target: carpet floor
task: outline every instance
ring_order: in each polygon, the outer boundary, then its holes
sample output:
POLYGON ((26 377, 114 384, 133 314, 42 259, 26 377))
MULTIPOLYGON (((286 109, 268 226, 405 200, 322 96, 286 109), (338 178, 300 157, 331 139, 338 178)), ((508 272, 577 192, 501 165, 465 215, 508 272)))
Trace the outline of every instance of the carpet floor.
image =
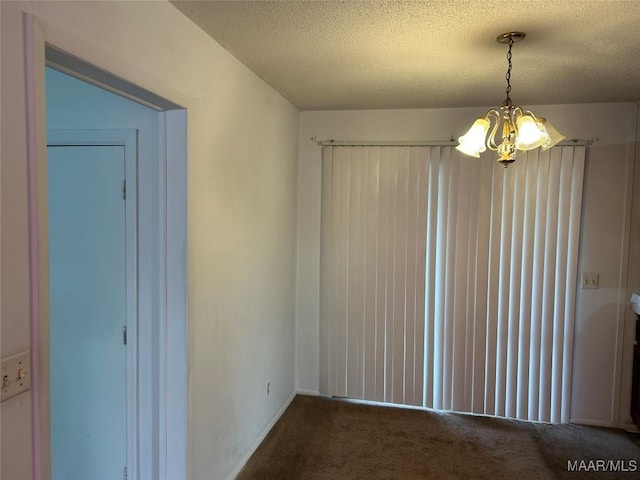
POLYGON ((517 480, 567 478, 640 479, 640 442, 638 435, 619 430, 571 425, 553 425, 487 417, 358 404, 340 400, 298 395, 293 401, 239 474, 236 480, 339 480, 362 479, 372 480, 455 479, 513 479, 517 480), (569 465, 579 470, 569 472, 569 465), (608 463, 597 464, 598 459, 608 463))

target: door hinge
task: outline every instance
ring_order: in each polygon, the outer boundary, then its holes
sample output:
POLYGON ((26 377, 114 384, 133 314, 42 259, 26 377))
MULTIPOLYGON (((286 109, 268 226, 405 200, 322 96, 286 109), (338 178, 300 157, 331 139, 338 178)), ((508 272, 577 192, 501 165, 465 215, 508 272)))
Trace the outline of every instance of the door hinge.
POLYGON ((125 465, 123 468, 123 479, 126 480, 128 479, 128 475, 127 468, 125 465))
POLYGON ((123 344, 126 345, 127 345, 127 328, 125 325, 123 328, 123 344))
POLYGON ((126 180, 123 180, 122 183, 122 196, 125 201, 126 199, 126 180))

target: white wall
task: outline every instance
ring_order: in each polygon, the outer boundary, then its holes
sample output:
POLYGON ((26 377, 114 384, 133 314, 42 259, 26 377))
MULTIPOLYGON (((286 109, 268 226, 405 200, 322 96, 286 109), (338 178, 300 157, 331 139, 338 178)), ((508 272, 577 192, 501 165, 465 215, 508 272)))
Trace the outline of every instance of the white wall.
MULTIPOLYGON (((163 2, 1 2, 2 20, 2 355, 29 348, 29 316, 25 90, 22 12, 33 12, 49 43, 187 108, 188 128, 188 366, 188 459, 189 479, 225 479, 236 467, 294 392, 294 347, 296 176, 298 113, 294 107, 190 22, 170 4, 163 2), (264 382, 271 380, 271 394, 267 399, 264 382)), ((19 480, 31 478, 30 397, 20 402, 2 403, 2 427, 2 477, 19 480)))
MULTIPOLYGON (((626 288, 627 256, 631 183, 628 176, 632 173, 636 109, 634 104, 594 104, 581 105, 533 106, 533 111, 550 119, 556 127, 569 138, 588 139, 599 137, 590 150, 585 182, 584 203, 580 253, 580 270, 600 272, 600 289, 578 291, 571 418, 575 421, 613 425, 629 421, 622 408, 618 409, 618 393, 622 378, 630 378, 630 370, 621 371, 622 359, 630 359, 632 338, 628 335, 623 339, 625 316, 629 322, 626 288)), ((298 176, 298 264, 297 285, 298 291, 296 345, 296 386, 301 391, 317 392, 319 387, 319 271, 321 152, 314 140, 389 141, 441 141, 460 136, 487 109, 468 108, 462 109, 367 111, 301 112, 298 176)), ((622 383, 626 396, 630 395, 630 384, 622 383)))

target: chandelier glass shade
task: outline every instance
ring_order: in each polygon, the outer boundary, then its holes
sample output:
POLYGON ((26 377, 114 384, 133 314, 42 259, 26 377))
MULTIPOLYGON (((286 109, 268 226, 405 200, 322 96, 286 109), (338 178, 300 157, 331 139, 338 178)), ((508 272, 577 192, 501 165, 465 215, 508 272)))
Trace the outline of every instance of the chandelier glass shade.
POLYGON ((488 148, 498 153, 497 161, 506 167, 516 159, 518 152, 531 150, 539 147, 543 150, 547 150, 565 138, 544 117, 538 117, 532 112, 512 103, 510 96, 511 85, 510 81, 512 65, 512 49, 513 43, 524 38, 525 34, 521 32, 510 32, 498 36, 496 41, 509 45, 507 56, 508 64, 507 72, 505 77, 507 82, 506 98, 500 107, 491 109, 481 118, 477 119, 469 130, 458 139, 459 144, 456 149, 467 155, 477 157, 488 148))

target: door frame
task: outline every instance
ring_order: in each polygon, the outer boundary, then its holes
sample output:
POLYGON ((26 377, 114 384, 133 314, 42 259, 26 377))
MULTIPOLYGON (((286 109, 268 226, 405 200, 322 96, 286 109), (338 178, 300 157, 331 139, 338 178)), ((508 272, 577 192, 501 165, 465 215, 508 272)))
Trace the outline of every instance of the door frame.
POLYGON ((49 129, 47 135, 47 147, 66 146, 120 146, 124 148, 125 180, 125 242, 126 276, 126 372, 126 461, 127 473, 135 479, 139 477, 138 448, 138 400, 139 396, 138 375, 138 288, 139 284, 138 267, 138 224, 137 179, 138 172, 137 143, 137 131, 133 129, 49 129))
POLYGON ((171 90, 162 81, 130 65, 123 66, 121 59, 91 43, 90 39, 80 39, 57 25, 28 13, 23 13, 27 129, 27 166, 29 207, 30 335, 32 374, 32 401, 33 475, 39 480, 50 479, 49 376, 49 314, 47 192, 47 141, 45 87, 45 67, 50 62, 53 49, 61 55, 54 62, 67 73, 159 111, 160 154, 158 159, 160 175, 160 240, 159 276, 161 284, 158 302, 159 337, 157 342, 159 379, 157 417, 158 423, 157 450, 157 479, 187 478, 187 299, 186 295, 187 241, 187 198, 186 109, 180 105, 189 105, 190 98, 179 92, 171 90), (163 97, 137 85, 135 79, 164 91, 163 97), (114 75, 111 71, 121 72, 120 76, 114 75))

